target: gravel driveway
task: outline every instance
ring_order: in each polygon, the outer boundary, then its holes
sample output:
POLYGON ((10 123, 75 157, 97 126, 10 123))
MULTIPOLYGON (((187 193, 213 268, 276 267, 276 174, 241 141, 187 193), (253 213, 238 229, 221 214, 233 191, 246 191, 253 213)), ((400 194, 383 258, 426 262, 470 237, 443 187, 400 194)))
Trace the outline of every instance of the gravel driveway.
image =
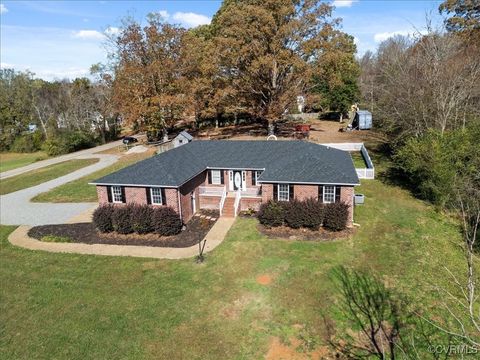
POLYGON ((68 203, 64 204, 48 203, 33 203, 29 200, 39 194, 50 190, 58 186, 77 179, 113 164, 117 161, 118 156, 113 155, 91 154, 83 154, 74 158, 99 158, 99 162, 53 180, 28 188, 4 195, 0 196, 0 224, 7 225, 28 225, 33 226, 37 225, 56 224, 64 223, 69 219, 97 205, 96 203, 68 203))
POLYGON ((44 167, 62 162, 73 159, 88 158, 97 157, 95 153, 113 148, 122 145, 122 140, 115 141, 105 144, 71 153, 40 161, 18 168, 6 171, 0 173, 0 179, 4 179, 24 173, 44 167))

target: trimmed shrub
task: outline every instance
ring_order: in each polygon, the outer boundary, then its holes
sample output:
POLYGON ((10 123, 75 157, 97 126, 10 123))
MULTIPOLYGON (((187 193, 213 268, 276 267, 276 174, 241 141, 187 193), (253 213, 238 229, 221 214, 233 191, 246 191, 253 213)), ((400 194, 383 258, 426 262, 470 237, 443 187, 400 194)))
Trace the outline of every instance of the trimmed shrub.
POLYGON ((101 232, 105 233, 112 232, 114 229, 112 219, 113 217, 114 207, 112 204, 100 205, 94 212, 93 215, 93 223, 96 228, 101 232))
POLYGON ((147 205, 136 205, 132 207, 131 219, 133 231, 139 234, 144 234, 148 233, 153 232, 154 228, 153 227, 153 215, 154 211, 152 207, 147 205))
POLYGON ((285 223, 290 227, 294 229, 297 229, 304 226, 304 222, 307 215, 307 212, 304 206, 304 203, 297 200, 294 200, 289 202, 285 202, 282 206, 284 207, 285 214, 284 212, 285 223))
POLYGON ((285 209, 287 205, 271 200, 266 203, 262 203, 257 216, 261 224, 271 227, 275 227, 283 225, 285 216, 285 209))
POLYGON ((325 212, 324 217, 323 226, 331 230, 335 231, 339 231, 343 230, 347 227, 348 215, 349 206, 346 204, 341 202, 339 203, 330 203, 325 206, 325 212))
POLYGON ((309 228, 313 230, 318 230, 322 224, 324 219, 324 205, 317 200, 318 199, 310 198, 302 203, 304 211, 303 210, 304 215, 303 224, 304 227, 309 228))
POLYGON ((134 205, 128 205, 124 206, 115 206, 114 209, 112 219, 113 227, 115 231, 121 234, 128 234, 133 232, 131 215, 134 207, 134 205))
POLYGON ((181 232, 183 224, 179 216, 172 207, 166 207, 162 206, 154 209, 153 214, 153 220, 152 222, 155 232, 163 236, 168 236, 175 235, 181 232))

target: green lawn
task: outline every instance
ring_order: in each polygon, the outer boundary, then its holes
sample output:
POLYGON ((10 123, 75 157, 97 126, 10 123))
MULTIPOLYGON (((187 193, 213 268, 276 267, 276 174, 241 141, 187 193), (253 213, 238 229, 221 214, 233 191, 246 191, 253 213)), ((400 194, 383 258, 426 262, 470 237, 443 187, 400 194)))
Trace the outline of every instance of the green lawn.
POLYGON ((22 174, 11 177, 0 181, 0 195, 6 194, 26 188, 34 186, 70 173, 79 169, 98 162, 98 159, 75 159, 48 166, 22 174))
POLYGON ((58 203, 67 202, 95 202, 98 200, 95 186, 88 185, 89 182, 109 174, 122 168, 151 156, 151 153, 140 153, 142 154, 128 155, 123 157, 115 164, 76 180, 57 187, 47 192, 38 195, 31 200, 34 202, 54 202, 58 203))
POLYGON ((277 337, 287 344, 295 336, 318 346, 325 345, 326 330, 325 321, 341 331, 342 319, 335 306, 337 296, 330 278, 332 268, 340 264, 373 271, 384 279, 388 286, 393 286, 415 300, 415 304, 430 313, 438 311, 436 295, 430 291, 430 284, 448 285, 444 265, 457 274, 463 273, 462 258, 458 245, 461 241, 456 224, 401 189, 373 180, 364 182, 359 191, 366 195, 366 205, 356 208, 355 221, 362 225, 351 239, 328 242, 305 242, 267 239, 258 233, 255 220, 238 218, 223 243, 207 256, 206 263, 199 265, 192 260, 160 260, 47 253, 16 248, 7 243, 7 235, 15 228, 2 226, 0 234, 0 276, 2 283, 0 306, 0 358, 5 359, 226 359, 261 359, 269 350, 271 339, 277 337), (271 275, 271 285, 261 285, 256 282, 257 275, 271 275))
POLYGON ((35 152, 33 153, 0 153, 0 172, 2 172, 10 170, 30 164, 48 158, 47 154, 43 152, 35 152))
POLYGON ((366 168, 366 164, 364 159, 361 153, 359 152, 350 152, 350 154, 354 163, 355 168, 366 168))

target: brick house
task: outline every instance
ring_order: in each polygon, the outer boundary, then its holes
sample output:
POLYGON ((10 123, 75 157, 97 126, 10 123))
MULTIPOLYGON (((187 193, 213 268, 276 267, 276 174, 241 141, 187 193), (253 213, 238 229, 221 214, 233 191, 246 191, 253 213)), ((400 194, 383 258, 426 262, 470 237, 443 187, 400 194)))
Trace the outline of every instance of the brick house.
POLYGON ((319 199, 322 203, 343 202, 350 206, 350 223, 353 223, 354 188, 359 182, 350 154, 344 151, 303 141, 194 141, 144 160, 94 181, 90 184, 96 185, 99 203, 126 203, 149 204, 153 206, 171 206, 186 223, 198 209, 219 209, 221 216, 236 216, 240 210, 258 209, 261 203, 273 199, 280 201, 301 200, 312 198, 319 199))

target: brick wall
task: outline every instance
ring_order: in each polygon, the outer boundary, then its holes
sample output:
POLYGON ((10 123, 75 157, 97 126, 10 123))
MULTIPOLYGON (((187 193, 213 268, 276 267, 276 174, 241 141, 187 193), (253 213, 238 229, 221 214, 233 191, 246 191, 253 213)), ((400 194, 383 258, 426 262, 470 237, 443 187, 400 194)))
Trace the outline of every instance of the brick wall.
POLYGON ((241 198, 240 205, 240 209, 241 211, 245 211, 251 209, 258 211, 262 202, 262 199, 260 198, 241 198))
POLYGON ((352 187, 342 187, 341 190, 340 200, 345 203, 349 205, 349 224, 352 224, 353 222, 354 201, 354 188, 352 187))
POLYGON ((108 203, 108 199, 107 188, 106 186, 96 186, 98 201, 100 205, 107 203, 108 203))
MULTIPOLYGON (((147 204, 146 189, 142 187, 125 187, 125 191, 126 203, 147 204)), ((179 210, 178 203, 177 189, 173 188, 165 188, 165 194, 167 206, 172 207, 178 214, 179 210)), ((107 186, 97 186, 97 193, 99 204, 103 204, 108 203, 108 199, 107 186)), ((158 206, 157 204, 152 206, 158 206)))
POLYGON ((186 222, 190 220, 193 215, 192 208, 192 191, 195 198, 196 208, 196 212, 200 207, 200 200, 199 191, 198 187, 205 184, 207 175, 206 170, 180 187, 180 196, 181 206, 183 221, 186 222))
POLYGON ((273 199, 273 184, 262 184, 262 202, 266 202, 272 199, 273 199))
POLYGON ((147 199, 146 190, 145 188, 137 187, 125 187, 125 194, 126 202, 128 203, 143 204, 147 204, 147 199))
POLYGON ((200 199, 199 204, 199 208, 204 209, 219 209, 219 205, 221 198, 220 196, 200 196, 199 199, 200 199))
POLYGON ((313 198, 317 199, 318 197, 318 185, 309 185, 295 184, 294 187, 294 195, 295 199, 302 201, 307 199, 309 198, 313 198))

